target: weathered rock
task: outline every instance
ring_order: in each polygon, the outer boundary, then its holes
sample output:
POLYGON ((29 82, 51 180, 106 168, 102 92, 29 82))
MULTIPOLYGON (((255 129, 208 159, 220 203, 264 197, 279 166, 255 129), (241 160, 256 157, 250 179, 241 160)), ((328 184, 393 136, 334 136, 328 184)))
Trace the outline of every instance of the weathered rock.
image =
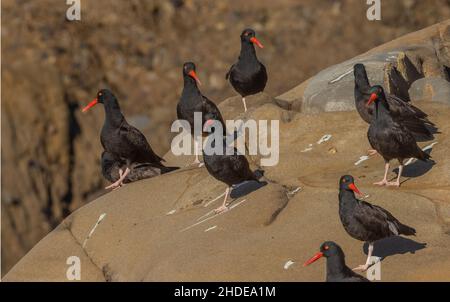
MULTIPOLYGON (((342 100, 342 108, 346 108, 347 88, 353 93, 353 76, 340 77, 339 68, 346 70, 341 65, 330 68, 291 91, 275 99, 264 93, 247 98, 248 111, 245 115, 240 97, 229 98, 218 105, 226 119, 280 120, 279 164, 263 168, 268 185, 248 195, 233 201, 231 210, 221 215, 211 216, 212 210, 220 201, 210 202, 224 191, 225 185, 212 178, 205 169, 186 166, 193 161, 189 156, 175 156, 170 152, 164 156, 168 165, 177 165, 185 168, 158 177, 129 184, 118 190, 102 196, 77 210, 29 252, 5 277, 5 281, 38 280, 66 281, 67 257, 80 256, 82 267, 81 280, 112 281, 298 281, 323 280, 323 263, 306 269, 300 265, 326 240, 336 241, 344 248, 348 265, 355 266, 365 260, 363 244, 349 237, 343 228, 338 216, 337 181, 342 174, 353 174, 361 190, 369 195, 366 199, 387 209, 403 222, 417 229, 417 236, 412 238, 395 237, 375 243, 375 255, 382 256, 382 281, 449 281, 450 225, 450 200, 448 192, 450 188, 450 159, 447 154, 450 149, 450 108, 447 103, 438 101, 448 90, 442 82, 435 85, 435 94, 421 91, 430 77, 416 80, 409 91, 413 101, 419 95, 425 98, 419 105, 439 128, 431 152, 435 164, 413 162, 405 167, 405 175, 401 188, 374 187, 372 183, 382 178, 384 163, 380 156, 362 159, 369 145, 366 138, 367 127, 355 111, 343 112, 321 112, 320 106, 313 109, 319 114, 300 113, 294 109, 302 99, 314 89, 319 95, 327 95, 329 87, 333 87, 335 100, 342 100), (92 235, 88 236, 100 217, 105 217, 92 235), (284 264, 289 260, 295 263, 286 270, 284 264), (338 79, 329 85, 324 83, 333 79, 338 79)), ((357 61, 366 62, 372 82, 382 81, 393 72, 407 84, 424 71, 424 65, 416 65, 414 53, 408 51, 361 56, 346 63, 357 61), (385 72, 385 60, 394 63, 395 69, 385 72)), ((247 156, 253 169, 259 166, 261 155, 247 156)), ((389 177, 395 177, 395 172, 390 172, 389 177)), ((10 197, 11 207, 16 202, 10 197)), ((332 110, 339 105, 329 105, 332 110)))

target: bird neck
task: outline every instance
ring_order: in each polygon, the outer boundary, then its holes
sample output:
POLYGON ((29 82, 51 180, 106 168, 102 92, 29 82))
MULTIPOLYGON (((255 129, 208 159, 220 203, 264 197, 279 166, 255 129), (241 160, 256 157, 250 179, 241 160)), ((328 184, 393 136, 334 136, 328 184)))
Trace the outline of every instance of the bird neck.
POLYGON ((327 258, 327 276, 340 276, 344 275, 345 269, 346 268, 345 259, 344 255, 337 254, 327 258))
POLYGON ((190 95, 194 94, 201 95, 200 91, 198 88, 196 81, 191 77, 187 75, 184 75, 184 85, 182 93, 182 96, 187 94, 190 95))
POLYGON ((391 118, 389 109, 388 105, 386 101, 378 101, 375 103, 375 107, 374 114, 372 114, 372 120, 379 121, 385 121, 393 119, 391 118))
POLYGON ((114 98, 105 103, 104 104, 106 118, 106 122, 114 126, 120 126, 124 118, 121 112, 120 107, 116 99, 114 98))
POLYGON ((241 49, 239 57, 239 60, 253 61, 257 61, 257 58, 255 48, 253 44, 249 42, 245 41, 242 41, 241 44, 241 49))
POLYGON ((341 210, 350 209, 351 209, 356 205, 357 201, 356 197, 354 192, 349 190, 341 189, 339 192, 339 196, 340 206, 341 210))

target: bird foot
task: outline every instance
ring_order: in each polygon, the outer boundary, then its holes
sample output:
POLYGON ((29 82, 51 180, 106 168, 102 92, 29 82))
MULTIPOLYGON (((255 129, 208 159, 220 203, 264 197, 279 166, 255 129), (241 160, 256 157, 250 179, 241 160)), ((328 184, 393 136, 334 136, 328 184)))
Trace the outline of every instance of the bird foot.
POLYGON ((124 186, 123 181, 116 181, 116 182, 104 188, 108 190, 109 189, 115 190, 123 186, 123 184, 124 186))
POLYGON ((214 213, 217 214, 219 214, 227 211, 230 209, 225 205, 223 205, 219 207, 214 210, 214 213))
POLYGON ((364 264, 366 265, 360 265, 357 267, 352 269, 355 271, 355 270, 358 271, 363 271, 363 272, 367 270, 369 268, 369 264, 364 264))
POLYGON ((388 184, 387 180, 383 180, 378 182, 373 183, 374 185, 383 186, 388 184))
POLYGON ((400 182, 398 181, 394 181, 396 182, 387 182, 386 184, 387 186, 391 186, 400 187, 400 182))
POLYGON ((373 149, 369 149, 367 152, 368 155, 371 156, 378 154, 378 151, 373 149))

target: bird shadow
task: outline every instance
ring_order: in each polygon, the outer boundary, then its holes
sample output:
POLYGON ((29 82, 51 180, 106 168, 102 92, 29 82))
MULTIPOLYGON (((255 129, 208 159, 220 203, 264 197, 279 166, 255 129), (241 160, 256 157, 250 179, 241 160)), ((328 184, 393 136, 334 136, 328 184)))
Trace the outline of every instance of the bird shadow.
POLYGON ((257 190, 266 185, 267 185, 267 182, 263 181, 264 182, 260 182, 253 180, 248 180, 250 181, 245 181, 234 186, 231 191, 230 196, 231 198, 236 199, 251 193, 257 190))
MULTIPOLYGON (((385 238, 376 242, 374 246, 373 255, 379 257, 383 259, 390 256, 400 254, 412 253, 413 255, 417 251, 426 248, 427 243, 420 243, 410 239, 399 236, 393 236, 391 237, 385 238)), ((363 246, 363 251, 367 256, 368 252, 368 245, 366 242, 363 246)))
MULTIPOLYGON (((413 178, 422 176, 430 171, 436 163, 432 160, 430 159, 426 161, 416 160, 412 163, 408 165, 404 166, 402 174, 403 177, 413 178)), ((398 175, 399 170, 400 169, 396 168, 392 171, 398 175)), ((429 149, 425 151, 427 154, 431 154, 432 148, 429 149)))

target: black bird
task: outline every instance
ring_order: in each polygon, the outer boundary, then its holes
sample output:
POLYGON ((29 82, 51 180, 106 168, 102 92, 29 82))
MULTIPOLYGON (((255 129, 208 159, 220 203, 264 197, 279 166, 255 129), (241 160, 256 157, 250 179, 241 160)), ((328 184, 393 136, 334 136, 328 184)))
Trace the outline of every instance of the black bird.
MULTIPOLYGON (((133 163, 130 168, 130 172, 123 180, 123 184, 124 184, 136 181, 161 175, 178 169, 178 167, 173 167, 155 166, 149 163, 133 163)), ((101 157, 102 174, 104 178, 112 183, 116 182, 117 180, 121 178, 126 168, 126 161, 121 160, 116 158, 110 153, 106 151, 103 151, 101 157)))
MULTIPOLYGON (((387 94, 386 99, 390 109, 390 113, 393 119, 408 129, 414 136, 418 140, 428 140, 433 139, 433 133, 437 133, 437 129, 434 124, 428 120, 428 115, 420 109, 405 101, 393 95, 387 94)), ((354 91, 356 108, 362 119, 366 122, 370 124, 374 110, 374 106, 367 106, 367 103, 370 97, 370 85, 364 64, 355 64, 354 69, 355 87, 354 91)))
POLYGON ((353 177, 349 175, 345 175, 340 178, 339 185, 339 216, 346 232, 352 237, 358 240, 369 243, 368 252, 368 256, 365 265, 361 265, 354 269, 365 270, 369 267, 375 241, 391 236, 404 235, 415 235, 416 231, 412 228, 399 222, 390 212, 380 207, 358 199, 355 197, 355 193, 361 194, 357 187, 355 186, 353 177))
POLYGON ((104 150, 110 153, 116 158, 125 161, 126 167, 122 176, 114 183, 106 189, 119 187, 125 178, 130 172, 131 165, 135 163, 148 163, 152 164, 156 167, 165 167, 162 163, 163 159, 154 152, 143 134, 136 128, 128 124, 121 112, 117 99, 108 89, 101 89, 98 93, 96 98, 83 108, 83 113, 92 107, 99 103, 103 103, 105 110, 105 120, 101 132, 100 139, 104 150))
POLYGON ((367 106, 375 101, 375 108, 367 134, 370 145, 385 159, 385 173, 382 181, 375 183, 377 185, 400 186, 400 179, 403 169, 403 163, 406 158, 416 158, 425 161, 430 158, 430 155, 423 151, 418 145, 412 133, 400 122, 393 118, 390 112, 390 105, 386 98, 382 86, 374 86, 368 90, 370 97, 367 106), (397 180, 394 182, 387 182, 387 176, 389 169, 389 163, 391 159, 397 159, 400 165, 397 180))
POLYGON ((327 241, 322 244, 320 248, 320 252, 316 253, 312 258, 305 262, 304 267, 316 261, 322 257, 326 257, 327 261, 326 266, 327 271, 326 282, 369 282, 369 280, 360 275, 355 273, 346 265, 345 261, 345 257, 344 253, 339 245, 331 241, 327 241))
MULTIPOLYGON (((249 163, 244 155, 240 154, 236 148, 227 145, 227 141, 222 135, 221 140, 216 140, 214 135, 210 135, 205 148, 203 148, 203 157, 206 169, 212 176, 223 183, 227 184, 227 188, 225 192, 225 197, 222 205, 214 211, 217 213, 227 210, 227 200, 230 189, 233 186, 249 180, 253 180, 260 183, 259 178, 250 168, 249 163), (216 144, 217 141, 222 142, 222 146, 216 144)), ((208 120, 205 124, 204 131, 206 132, 208 128, 212 126, 212 120, 208 120)))
POLYGON ((202 133, 194 133, 194 114, 197 112, 202 114, 201 129, 202 130, 208 114, 214 117, 217 121, 221 123, 224 135, 226 132, 226 128, 221 114, 215 103, 210 100, 202 94, 197 85, 200 81, 196 73, 196 68, 195 64, 191 62, 188 62, 183 65, 183 71, 184 86, 181 97, 177 106, 177 116, 179 120, 186 120, 189 124, 191 129, 191 133, 194 137, 195 151, 195 159, 194 164, 199 164, 200 162, 198 158, 198 144, 196 136, 202 133))
POLYGON ((263 46, 255 36, 255 31, 251 29, 245 29, 240 36, 241 40, 241 49, 238 62, 232 65, 225 78, 228 79, 235 90, 241 95, 244 106, 244 110, 247 111, 245 99, 246 96, 255 94, 263 91, 267 82, 267 74, 265 66, 258 60, 254 46, 254 44, 263 49, 263 46))

